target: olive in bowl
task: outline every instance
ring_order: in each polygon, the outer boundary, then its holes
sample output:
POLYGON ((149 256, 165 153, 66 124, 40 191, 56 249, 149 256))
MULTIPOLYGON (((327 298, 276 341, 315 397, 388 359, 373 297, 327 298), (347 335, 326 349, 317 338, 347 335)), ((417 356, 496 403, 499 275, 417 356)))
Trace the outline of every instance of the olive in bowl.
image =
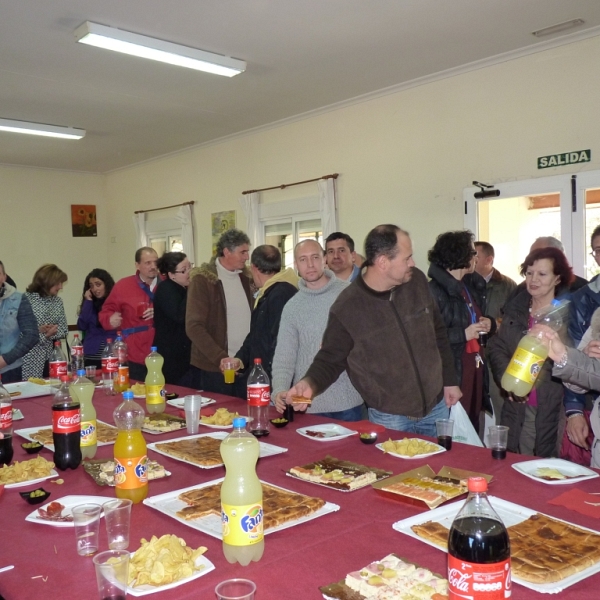
POLYGON ((377 439, 377 433, 372 433, 364 432, 366 433, 361 433, 359 437, 361 442, 365 444, 372 444, 376 443, 377 439))
POLYGON ((35 454, 41 451, 41 450, 44 446, 44 445, 38 442, 27 442, 21 444, 22 448, 29 454, 35 454))
POLYGON ((39 504, 45 501, 49 497, 51 493, 46 491, 42 487, 37 489, 29 492, 19 492, 21 496, 27 503, 32 505, 39 504))
POLYGON ((277 428, 281 428, 286 426, 289 422, 287 419, 283 418, 276 418, 270 420, 271 424, 272 424, 277 428))

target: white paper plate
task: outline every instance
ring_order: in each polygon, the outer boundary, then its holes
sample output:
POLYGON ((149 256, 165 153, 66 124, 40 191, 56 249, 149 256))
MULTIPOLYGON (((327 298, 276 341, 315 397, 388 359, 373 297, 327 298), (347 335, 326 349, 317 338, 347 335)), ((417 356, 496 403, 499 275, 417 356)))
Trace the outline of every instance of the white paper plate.
MULTIPOLYGON (((428 442, 430 443, 438 449, 433 452, 412 456, 408 456, 399 454, 392 452, 388 451, 385 453, 398 458, 411 460, 426 458, 446 451, 446 449, 439 445, 432 442, 428 442)), ((384 452, 382 443, 378 443, 375 447, 384 452)), ((420 439, 418 438, 411 438, 414 439, 420 439)))
POLYGON ((146 397, 146 395, 144 393, 143 395, 139 394, 134 394, 133 397, 135 399, 145 399, 146 397))
POLYGON ((587 468, 572 462, 556 458, 542 459, 521 462, 512 464, 512 468, 529 478, 540 483, 551 485, 562 485, 575 484, 582 481, 599 477, 598 473, 587 468), (556 469, 569 478, 565 479, 548 480, 540 477, 536 474, 539 468, 549 468, 556 469))
MULTIPOLYGON (((222 482, 224 478, 215 480, 144 499, 143 503, 184 524, 192 528, 203 532, 217 539, 222 539, 222 524, 220 515, 212 515, 199 519, 189 521, 181 518, 175 514, 188 505, 182 501, 178 500, 178 496, 182 493, 192 489, 202 488, 222 482)), ((329 513, 339 510, 340 506, 328 502, 318 510, 312 514, 264 531, 266 535, 312 520, 329 513)), ((287 491, 292 491, 287 489, 269 483, 269 485, 287 491)))
MULTIPOLYGON (((65 507, 62 512, 62 516, 66 516, 72 513, 73 507, 83 504, 97 504, 102 505, 115 497, 111 497, 84 495, 72 495, 53 500, 41 505, 37 506, 35 510, 26 517, 25 520, 33 523, 62 528, 74 528, 74 522, 54 521, 49 521, 37 518, 38 512, 38 508, 45 508, 53 502, 57 502, 61 504, 65 507)), ((101 518, 105 515, 101 512, 101 518)))
MULTIPOLYGON (((28 440, 33 442, 37 441, 30 436, 42 429, 49 429, 53 426, 51 425, 48 426, 41 426, 15 430, 14 433, 28 440)), ((49 444, 44 444, 44 448, 54 452, 54 443, 47 443, 49 444)), ((116 442, 102 442, 98 441, 97 446, 113 445, 116 442)), ((115 426, 100 420, 97 420, 97 423, 101 423, 111 427, 115 426)))
MULTIPOLYGON (((205 466, 192 463, 184 459, 173 456, 157 448, 157 445, 165 442, 155 442, 147 445, 148 449, 178 461, 204 469, 210 469, 222 466, 224 464, 222 463, 215 465, 205 466)), ((287 452, 287 448, 282 447, 260 441, 259 442, 259 457, 261 458, 287 452)), ((168 443, 177 441, 202 437, 211 437, 222 441, 228 434, 224 432, 214 432, 205 434, 184 436, 184 437, 169 439, 168 443)))
POLYGON ((35 479, 17 483, 5 484, 5 489, 9 489, 23 487, 35 484, 58 476, 58 472, 56 470, 52 469, 49 475, 35 479))
POLYGON ((296 432, 306 438, 319 442, 328 442, 337 441, 354 435, 358 435, 358 432, 347 428, 337 424, 332 423, 330 424, 321 424, 297 429, 296 432), (315 437, 307 434, 311 431, 323 433, 325 437, 315 437))
MULTIPOLYGON (((222 430, 232 429, 233 428, 233 424, 225 425, 220 425, 205 423, 200 420, 199 425, 209 428, 213 429, 222 430)), ((250 423, 253 419, 252 417, 249 417, 245 415, 239 415, 239 417, 243 417, 246 421, 246 424, 250 423)))
MULTIPOLYGON (((438 545, 419 536, 410 528, 414 525, 422 524, 428 521, 433 521, 441 524, 449 529, 460 508, 464 505, 464 500, 444 505, 430 511, 397 522, 392 525, 393 529, 438 549, 444 551, 438 545)), ((513 573, 512 581, 535 591, 542 593, 555 594, 561 592, 566 588, 600 571, 600 561, 594 565, 558 582, 543 584, 532 583, 521 579, 513 573)), ((540 512, 493 496, 488 496, 490 503, 506 527, 511 527, 527 519, 532 515, 540 512)), ((576 526, 599 535, 599 532, 576 524, 576 526)), ((562 522, 575 525, 567 521, 556 519, 562 522)), ((514 598, 519 596, 513 594, 514 598)))
POLYGON ((17 383, 9 383, 4 386, 9 393, 17 393, 20 395, 12 396, 12 401, 29 398, 56 394, 57 388, 51 385, 42 385, 29 382, 19 382, 17 383))
POLYGON ((16 420, 20 420, 24 419, 23 413, 22 413, 20 409, 14 408, 12 409, 13 415, 12 417, 14 422, 16 420))
MULTIPOLYGON (((174 407, 179 409, 184 410, 184 398, 180 397, 172 400, 167 400, 167 404, 174 407)), ((216 403, 216 400, 206 397, 202 396, 201 407, 216 403)))

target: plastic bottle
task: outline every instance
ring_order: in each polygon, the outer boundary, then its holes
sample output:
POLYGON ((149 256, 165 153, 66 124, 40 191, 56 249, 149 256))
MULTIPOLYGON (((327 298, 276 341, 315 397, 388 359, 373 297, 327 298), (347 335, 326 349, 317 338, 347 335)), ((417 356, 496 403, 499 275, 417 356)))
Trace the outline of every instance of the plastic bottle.
POLYGON ((468 480, 469 494, 465 503, 456 516, 450 529, 448 543, 448 575, 450 600, 469 598, 476 600, 504 600, 511 596, 511 570, 509 537, 505 526, 490 504, 487 495, 487 480, 482 477, 473 477, 468 480))
POLYGON ((85 370, 81 369, 77 373, 77 377, 71 384, 69 388, 69 392, 73 400, 80 403, 81 424, 80 422, 81 436, 80 443, 82 458, 93 458, 97 450, 97 426, 96 411, 93 405, 92 399, 95 391, 95 386, 90 380, 85 377, 85 370))
POLYGON ((147 497, 148 489, 147 466, 147 452, 146 443, 142 434, 141 429, 145 415, 144 410, 140 405, 133 401, 133 392, 127 390, 123 395, 123 401, 115 410, 113 414, 114 420, 119 430, 114 449, 115 471, 115 482, 116 496, 120 498, 131 499, 133 503, 138 503, 147 497))
POLYGON ((9 464, 12 460, 13 456, 12 435, 13 430, 12 401, 10 394, 2 384, 0 379, 0 464, 9 464))
POLYGON ((114 387, 115 392, 120 393, 127 391, 130 387, 129 376, 128 358, 127 353, 127 345, 122 338, 119 331, 114 345, 113 343, 113 351, 117 359, 117 369, 118 369, 114 387))
POLYGON ((68 370, 66 357, 62 349, 61 341, 56 340, 54 343, 53 349, 49 361, 49 377, 52 379, 61 380, 62 376, 67 375, 68 370))
POLYGON ((242 417, 236 417, 233 421, 233 431, 221 442, 220 451, 226 470, 226 474, 221 489, 221 502, 223 533, 223 553, 228 562, 246 566, 252 561, 258 561, 262 557, 264 549, 263 525, 262 486, 256 473, 256 464, 259 454, 259 444, 255 437, 248 433, 245 428, 246 420, 242 417))
POLYGON ((63 375, 61 379, 62 383, 54 397, 52 409, 53 422, 54 462, 59 470, 76 469, 82 461, 81 444, 81 420, 80 403, 74 400, 70 395, 68 375, 63 375))
POLYGON ((85 368, 84 361, 84 351, 83 346, 78 334, 76 333, 73 340, 71 347, 71 368, 73 373, 76 374, 80 370, 85 368))
MULTIPOLYGON (((537 337, 528 332, 520 341, 501 379, 501 387, 506 391, 520 397, 524 397, 529 394, 537 378, 548 355, 548 350, 541 341, 541 337, 537 337)), ((561 327, 568 310, 568 302, 553 300, 551 304, 532 315, 534 324, 541 323, 549 326, 556 331, 561 327)))
POLYGON ((106 395, 115 395, 115 383, 118 373, 118 361, 113 349, 113 342, 112 338, 108 338, 105 346, 102 352, 101 360, 103 384, 104 391, 106 395))
POLYGON ((157 347, 152 346, 150 354, 146 357, 145 362, 147 369, 147 374, 145 379, 146 397, 146 410, 150 413, 159 413, 164 412, 166 406, 164 384, 165 386, 165 379, 162 371, 162 367, 164 363, 164 358, 157 351, 157 347))
POLYGON ((262 366, 262 360, 259 358, 254 358, 254 366, 248 378, 247 383, 248 416, 252 418, 249 424, 251 433, 257 437, 261 437, 269 435, 270 431, 269 411, 270 399, 270 380, 262 366))

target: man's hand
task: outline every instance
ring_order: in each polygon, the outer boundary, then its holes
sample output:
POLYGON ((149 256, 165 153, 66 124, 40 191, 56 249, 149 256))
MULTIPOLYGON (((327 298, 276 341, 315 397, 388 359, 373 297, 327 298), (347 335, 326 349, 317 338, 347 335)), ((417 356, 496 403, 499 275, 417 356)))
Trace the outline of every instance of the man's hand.
POLYGON ((0 369, 2 369, 7 366, 7 364, 5 360, 1 355, 0 358, 0 369))
POLYGON ((444 386, 444 398, 447 406, 450 407, 454 405, 459 401, 463 394, 458 386, 444 386))
POLYGON ((113 329, 116 329, 120 327, 122 323, 122 316, 120 312, 115 312, 110 316, 109 320, 110 324, 113 329))
POLYGON ((276 395, 275 400, 275 406, 277 411, 281 414, 285 411, 286 403, 285 399, 286 397, 286 392, 280 392, 276 395))
POLYGON ((595 358, 600 358, 600 341, 592 340, 582 351, 590 357, 595 358))
MULTIPOLYGON (((302 379, 286 393, 286 402, 291 405, 293 397, 303 397, 308 399, 312 399, 314 392, 306 380, 302 379)), ((299 403, 294 403, 293 405, 295 411, 305 411, 309 404, 299 403)))
POLYGON ((574 444, 589 451, 589 447, 587 443, 587 438, 589 434, 589 428, 587 422, 587 420, 583 414, 571 417, 567 419, 567 435, 570 441, 574 444))
POLYGON ((151 306, 145 310, 142 316, 143 321, 144 320, 148 320, 153 318, 154 310, 153 306, 151 306))

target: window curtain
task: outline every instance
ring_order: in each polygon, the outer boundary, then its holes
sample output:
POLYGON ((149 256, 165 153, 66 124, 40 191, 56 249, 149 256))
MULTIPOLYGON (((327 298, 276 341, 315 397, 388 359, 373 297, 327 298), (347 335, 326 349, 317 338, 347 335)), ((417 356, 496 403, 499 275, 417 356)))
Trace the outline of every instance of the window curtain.
POLYGON ((176 218, 181 223, 183 252, 184 252, 192 263, 196 262, 195 251, 194 228, 194 224, 192 210, 192 205, 188 204, 180 207, 176 218))
POLYGON ((337 223, 336 205, 335 198, 335 178, 321 179, 317 182, 319 193, 320 214, 323 234, 323 239, 326 239, 328 235, 338 230, 337 223))
POLYGON ((264 238, 264 229, 261 225, 259 218, 259 199, 260 197, 258 192, 251 193, 242 195, 239 200, 241 206, 245 214, 247 223, 246 232, 250 239, 252 248, 254 248, 265 243, 264 238))
POLYGON ((148 239, 146 231, 146 214, 142 212, 133 215, 134 226, 136 233, 136 248, 140 248, 148 246, 148 239))

